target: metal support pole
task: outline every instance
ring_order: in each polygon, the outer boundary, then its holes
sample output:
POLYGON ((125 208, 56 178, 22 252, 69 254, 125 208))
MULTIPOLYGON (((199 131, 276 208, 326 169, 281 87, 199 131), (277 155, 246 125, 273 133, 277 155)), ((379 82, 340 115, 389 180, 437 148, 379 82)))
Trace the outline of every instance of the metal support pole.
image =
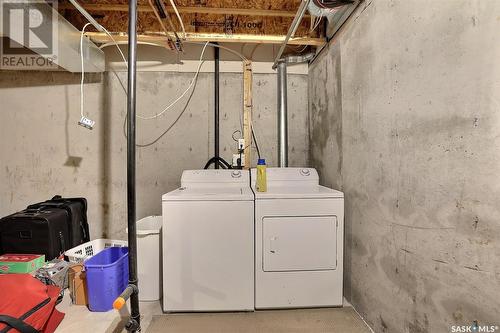
POLYGON ((127 209, 128 226, 129 270, 129 285, 135 286, 135 291, 130 295, 131 314, 127 329, 130 333, 140 331, 140 317, 138 291, 137 287, 138 283, 137 276, 137 249, 136 226, 136 62, 137 40, 137 0, 129 0, 129 7, 128 47, 128 77, 127 100, 127 114, 128 118, 127 125, 127 209))
POLYGON ((285 59, 278 62, 277 72, 278 94, 278 164, 279 167, 288 167, 288 127, 287 104, 287 65, 285 59))
POLYGON ((214 46, 214 112, 215 116, 214 121, 214 155, 216 159, 215 169, 219 169, 219 159, 220 155, 219 150, 219 138, 220 134, 219 129, 220 124, 219 123, 219 100, 220 102, 219 89, 220 88, 219 81, 220 72, 219 63, 219 48, 214 46))

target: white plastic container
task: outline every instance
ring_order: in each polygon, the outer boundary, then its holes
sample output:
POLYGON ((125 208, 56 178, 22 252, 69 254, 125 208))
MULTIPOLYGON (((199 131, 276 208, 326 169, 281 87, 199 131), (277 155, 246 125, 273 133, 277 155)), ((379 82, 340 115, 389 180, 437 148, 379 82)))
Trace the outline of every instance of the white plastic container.
POLYGON ((139 301, 155 301, 160 299, 160 277, 161 271, 160 267, 162 260, 161 256, 160 239, 162 223, 162 216, 148 216, 136 222, 137 242, 137 252, 139 301))
POLYGON ((128 245, 127 241, 108 239, 97 239, 80 245, 66 251, 65 250, 65 254, 68 258, 70 262, 75 263, 80 263, 89 258, 108 247, 124 247, 128 245))

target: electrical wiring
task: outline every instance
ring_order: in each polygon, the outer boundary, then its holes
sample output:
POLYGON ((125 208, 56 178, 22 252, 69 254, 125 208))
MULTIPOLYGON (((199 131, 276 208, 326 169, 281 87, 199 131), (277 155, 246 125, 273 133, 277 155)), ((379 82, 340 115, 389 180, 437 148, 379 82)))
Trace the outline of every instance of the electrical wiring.
MULTIPOLYGON (((138 118, 146 120, 158 118, 178 102, 191 90, 191 94, 190 94, 186 105, 174 121, 158 138, 147 144, 138 144, 139 147, 146 147, 155 143, 169 131, 178 121, 182 117, 193 94, 194 89, 190 89, 196 85, 197 79, 202 66, 204 62, 203 57, 207 46, 217 47, 235 55, 244 61, 248 60, 244 55, 236 51, 226 47, 208 42, 204 43, 198 42, 186 42, 193 44, 204 45, 201 53, 199 63, 196 72, 187 89, 177 98, 159 113, 153 116, 147 117, 137 115, 138 118)), ((81 78, 81 113, 84 117, 84 89, 83 85, 84 81, 83 43, 83 39, 86 27, 92 23, 86 23, 81 32, 80 44, 81 66, 82 73, 81 78)), ((113 45, 116 47, 121 57, 127 68, 128 68, 128 62, 118 43, 107 29, 100 25, 103 30, 110 38, 112 42, 101 45, 101 49, 108 46, 113 45)), ((260 151, 252 125, 252 135, 259 158, 260 156, 260 151)), ((120 84, 126 93, 127 93, 123 84, 120 84)), ((121 81, 117 75, 118 79, 121 81)))
MULTIPOLYGON (((196 86, 197 82, 196 82, 193 88, 187 98, 187 99, 186 103, 181 111, 171 124, 157 137, 151 141, 147 143, 143 144, 136 144, 137 147, 144 148, 154 145, 156 143, 164 136, 175 126, 187 109, 196 88, 196 86)), ((127 122, 127 118, 125 116, 123 124, 123 133, 125 138, 127 138, 126 127, 127 122)))
MULTIPOLYGON (((99 49, 102 49, 111 46, 115 46, 116 44, 121 45, 128 45, 128 41, 119 41, 115 42, 110 42, 103 44, 99 46, 99 49)), ((151 42, 138 41, 137 44, 138 45, 143 45, 154 46, 168 49, 169 50, 171 49, 166 46, 162 45, 161 45, 157 43, 151 42)))
POLYGON ((251 129, 253 140, 253 141, 255 144, 256 149, 259 160, 261 157, 261 155, 258 143, 256 137, 255 132, 253 128, 253 124, 251 129))
POLYGON ((173 106, 186 95, 193 85, 196 82, 203 63, 203 58, 208 42, 206 42, 202 50, 200 57, 198 66, 195 74, 189 85, 185 91, 176 99, 166 107, 159 113, 153 116, 147 117, 140 116, 138 115, 137 117, 145 120, 154 119, 161 116, 163 114, 173 106))
MULTIPOLYGON (((163 136, 167 134, 170 130, 179 120, 185 112, 194 92, 194 89, 192 89, 186 104, 181 112, 165 131, 160 134, 157 138, 148 143, 144 144, 137 144, 137 146, 143 148, 148 147, 154 144, 160 140, 163 136)), ((244 55, 238 52, 226 47, 208 42, 204 43, 200 42, 190 42, 186 41, 186 43, 204 45, 204 50, 208 46, 217 47, 225 50, 236 55, 243 60, 246 61, 247 59, 244 55)), ((257 138, 255 132, 253 128, 253 122, 251 125, 251 134, 253 138, 258 157, 261 158, 261 153, 257 138)), ((126 120, 125 119, 123 130, 126 138, 125 125, 126 127, 126 120)), ((242 125, 241 114, 240 117, 240 127, 244 127, 242 125)), ((203 57, 203 50, 200 58, 201 60, 203 57)), ((235 130, 232 136, 234 141, 235 130)))
POLYGON ((313 29, 313 28, 315 25, 317 18, 317 16, 311 15, 310 22, 310 26, 309 31, 310 33, 313 29))
MULTIPOLYGON (((249 60, 242 54, 236 51, 221 45, 208 42, 207 41, 207 45, 213 47, 217 47, 221 49, 223 49, 237 56, 241 59, 245 61, 249 60)), ((185 41, 185 43, 192 44, 203 45, 206 43, 201 42, 185 41)))
MULTIPOLYGON (((128 62, 123 53, 117 42, 111 34, 106 28, 101 25, 100 25, 106 34, 109 36, 113 43, 116 47, 122 58, 124 63, 128 70, 128 62)), ((102 46, 101 47, 102 49, 102 46)))
POLYGON ((322 17, 318 17, 314 25, 310 30, 309 32, 313 32, 319 25, 322 20, 322 17))
MULTIPOLYGON (((145 117, 137 114, 137 117, 144 120, 149 120, 154 119, 161 116, 185 96, 191 88, 197 79, 203 63, 203 57, 207 46, 209 45, 213 47, 219 47, 239 56, 243 60, 247 60, 242 54, 238 52, 228 48, 215 44, 209 42, 205 42, 201 53, 197 70, 190 84, 186 90, 176 99, 159 113, 153 116, 145 117)), ((192 42, 198 44, 200 43, 194 42, 192 42)))
POLYGON ((84 117, 84 79, 85 75, 84 70, 84 65, 83 46, 83 42, 84 34, 86 27, 92 24, 90 23, 86 23, 82 29, 81 31, 80 42, 80 48, 81 68, 81 72, 80 93, 80 112, 82 117, 84 117))
MULTIPOLYGON (((212 43, 208 42, 204 43, 205 42, 199 42, 185 41, 185 43, 199 45, 204 45, 208 43, 207 45, 213 47, 217 47, 221 49, 223 49, 237 56, 241 59, 245 61, 248 60, 243 54, 227 47, 212 43)), ((100 49, 114 45, 117 46, 118 49, 121 55, 124 62, 127 63, 125 57, 121 51, 119 47, 120 44, 127 44, 129 43, 125 41, 121 42, 118 42, 112 38, 112 35, 109 35, 112 40, 113 41, 102 45, 99 47, 100 49)), ((158 44, 145 42, 138 42, 138 44, 142 44, 159 46, 158 44)))
POLYGON ((181 17, 180 16, 179 12, 175 4, 174 0, 170 0, 171 6, 172 6, 180 24, 183 34, 183 39, 186 39, 186 33, 185 29, 184 24, 181 17))
MULTIPOLYGON (((203 61, 203 57, 207 46, 218 47, 236 55, 246 62, 247 59, 241 53, 220 45, 207 42, 203 43, 199 42, 186 42, 193 44, 204 45, 200 57, 200 61, 197 70, 193 79, 187 89, 176 99, 172 103, 167 106, 159 113, 153 116, 143 116, 138 114, 137 118, 144 120, 149 120, 158 118, 162 115, 184 97, 193 85, 199 74, 203 61)), ((123 60, 127 65, 126 59, 119 46, 118 42, 110 35, 112 42, 119 50, 123 60)), ((104 45, 100 47, 107 46, 110 44, 109 43, 104 45)))
POLYGON ((299 53, 301 53, 309 47, 309 45, 303 45, 305 46, 300 47, 302 46, 298 46, 293 48, 294 52, 301 54, 299 53))
MULTIPOLYGON (((178 102, 186 95, 193 85, 197 79, 203 63, 203 57, 207 46, 218 47, 225 49, 230 52, 237 55, 244 60, 247 60, 243 55, 235 51, 225 47, 215 44, 208 42, 204 43, 195 42, 191 42, 194 44, 202 44, 204 45, 201 53, 197 70, 190 84, 186 90, 177 98, 173 102, 167 106, 159 113, 153 116, 147 116, 137 115, 137 118, 144 120, 149 120, 157 118, 161 116, 178 102)), ((124 61, 126 64, 126 60, 117 42, 113 38, 113 43, 117 46, 124 61)))

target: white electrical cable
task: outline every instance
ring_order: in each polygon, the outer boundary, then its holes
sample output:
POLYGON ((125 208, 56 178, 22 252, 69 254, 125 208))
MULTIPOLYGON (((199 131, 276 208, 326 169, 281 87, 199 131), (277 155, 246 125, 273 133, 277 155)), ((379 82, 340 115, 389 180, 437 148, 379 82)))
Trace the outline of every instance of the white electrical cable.
POLYGON ((314 26, 311 28, 309 32, 313 32, 319 25, 322 20, 322 17, 318 17, 316 21, 315 22, 314 26))
MULTIPOLYGON (((136 115, 138 119, 147 120, 156 119, 162 115, 182 99, 188 92, 193 86, 196 82, 203 63, 203 57, 207 46, 217 47, 225 50, 238 56, 243 60, 247 60, 242 54, 236 51, 226 47, 208 42, 205 42, 200 57, 198 66, 194 76, 186 90, 177 98, 171 103, 167 106, 159 113, 153 116, 142 116, 138 114, 136 115)), ((100 26, 110 38, 118 50, 125 64, 128 69, 128 62, 120 48, 118 43, 109 32, 106 28, 101 25, 100 26)), ((82 60, 82 71, 81 100, 81 111, 83 117, 83 78, 84 74, 83 67, 83 53, 81 54, 82 60)), ((87 23, 82 30, 81 35, 81 45, 83 42, 83 37, 85 28, 92 23, 87 23)), ((197 42, 188 42, 194 44, 201 44, 203 43, 197 42)), ((105 43, 102 47, 110 45, 105 43)))
POLYGON ((101 25, 100 25, 104 31, 111 39, 114 45, 115 45, 119 52, 127 69, 128 69, 128 62, 123 53, 119 45, 114 38, 109 32, 106 28, 101 25))
POLYGON ((310 26, 309 32, 311 32, 312 31, 316 21, 317 17, 313 15, 311 15, 310 26))
MULTIPOLYGON (((98 47, 101 49, 106 48, 110 46, 113 46, 113 48, 116 44, 121 45, 128 45, 128 41, 118 41, 116 42, 110 42, 103 44, 98 47)), ((138 41, 137 43, 138 47, 139 45, 143 45, 159 47, 164 48, 170 50, 170 48, 164 45, 161 45, 157 43, 152 42, 138 41)))
POLYGON ((147 117, 145 117, 137 115, 138 118, 146 120, 154 119, 160 116, 168 110, 184 97, 192 87, 197 80, 201 67, 203 63, 203 58, 206 48, 209 43, 210 42, 206 42, 203 48, 199 59, 199 63, 197 69, 197 70, 194 76, 186 90, 176 99, 166 107, 159 113, 153 116, 147 117))
POLYGON ((180 24, 183 34, 183 38, 186 39, 186 33, 184 25, 181 17, 180 16, 179 12, 175 4, 174 0, 170 0, 171 5, 173 8, 180 24))
MULTIPOLYGON (((244 60, 247 59, 242 55, 235 51, 225 47, 215 44, 209 42, 205 42, 202 50, 197 70, 190 84, 186 90, 177 98, 173 102, 167 106, 159 113, 153 116, 144 116, 137 114, 137 118, 144 120, 149 120, 157 118, 161 116, 183 98, 188 92, 197 80, 201 67, 203 63, 203 58, 205 50, 208 45, 225 49, 239 56, 244 60)), ((112 36, 105 28, 101 26, 112 40, 112 42, 118 49, 120 53, 125 64, 127 65, 127 61, 123 53, 122 53, 118 43, 112 36)), ((105 43, 102 47, 110 45, 105 43)), ((196 44, 200 44, 202 43, 194 42, 196 44)))
MULTIPOLYGON (((203 57, 205 50, 207 46, 217 47, 226 50, 231 53, 235 54, 243 60, 247 60, 242 54, 236 51, 226 47, 208 42, 204 43, 198 42, 187 42, 185 43, 198 44, 203 44, 204 46, 201 53, 200 57, 200 61, 196 72, 194 77, 187 89, 176 99, 172 103, 166 107, 159 113, 153 116, 142 116, 138 114, 137 118, 144 120, 149 120, 154 119, 162 115, 186 95, 196 81, 202 65, 203 61, 203 57)), ((113 42, 119 49, 118 43, 113 38, 113 42)), ((109 46, 109 43, 104 45, 100 47, 109 46)), ((124 56, 122 55, 123 60, 126 61, 124 56)))
MULTIPOLYGON (((208 45, 213 47, 217 47, 218 48, 223 49, 237 56, 243 60, 245 61, 248 60, 243 54, 227 47, 221 45, 208 42, 208 45)), ((183 43, 194 44, 203 45, 204 43, 202 42, 186 41, 183 43)))
POLYGON ((83 42, 84 32, 87 26, 91 25, 91 23, 86 23, 81 31, 80 42, 80 46, 81 66, 81 73, 80 94, 80 106, 81 116, 84 117, 84 65, 83 46, 83 42))
MULTIPOLYGON (((81 31, 80 42, 81 70, 80 101, 81 114, 84 118, 84 70, 83 47, 83 39, 85 30, 87 26, 92 24, 97 29, 101 28, 110 38, 118 50, 128 70, 128 62, 117 42, 108 30, 104 27, 96 22, 95 19, 82 8, 74 1, 70 0, 75 6, 91 23, 86 23, 81 31), (86 12, 89 16, 85 15, 86 12)), ((203 57, 206 47, 209 45, 213 47, 217 47, 223 49, 240 57, 244 61, 248 60, 241 53, 220 45, 206 42, 202 50, 197 70, 193 79, 187 89, 175 100, 160 113, 151 117, 144 117, 137 115, 138 118, 145 119, 154 119, 160 116, 181 99, 183 98, 197 80, 203 62, 203 57)), ((183 22, 173 0, 169 0, 175 12, 183 31, 184 39, 186 38, 186 34, 183 22)), ((260 153, 252 123, 250 125, 252 129, 252 134, 255 140, 256 148, 259 153, 259 159, 260 157, 260 153)), ((184 111, 178 116, 176 121, 181 117, 184 111)), ((202 44, 195 42, 190 42, 193 44, 202 44)), ((100 47, 102 48, 108 46, 106 44, 100 47)))

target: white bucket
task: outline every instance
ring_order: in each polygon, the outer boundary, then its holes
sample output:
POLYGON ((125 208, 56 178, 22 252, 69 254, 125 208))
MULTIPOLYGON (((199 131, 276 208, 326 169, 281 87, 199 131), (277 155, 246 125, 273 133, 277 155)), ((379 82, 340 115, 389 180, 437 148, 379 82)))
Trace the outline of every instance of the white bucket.
POLYGON ((162 216, 148 216, 136 222, 137 242, 137 259, 138 275, 139 301, 155 301, 160 299, 161 292, 160 287, 161 261, 162 263, 160 241, 162 222, 162 216))

